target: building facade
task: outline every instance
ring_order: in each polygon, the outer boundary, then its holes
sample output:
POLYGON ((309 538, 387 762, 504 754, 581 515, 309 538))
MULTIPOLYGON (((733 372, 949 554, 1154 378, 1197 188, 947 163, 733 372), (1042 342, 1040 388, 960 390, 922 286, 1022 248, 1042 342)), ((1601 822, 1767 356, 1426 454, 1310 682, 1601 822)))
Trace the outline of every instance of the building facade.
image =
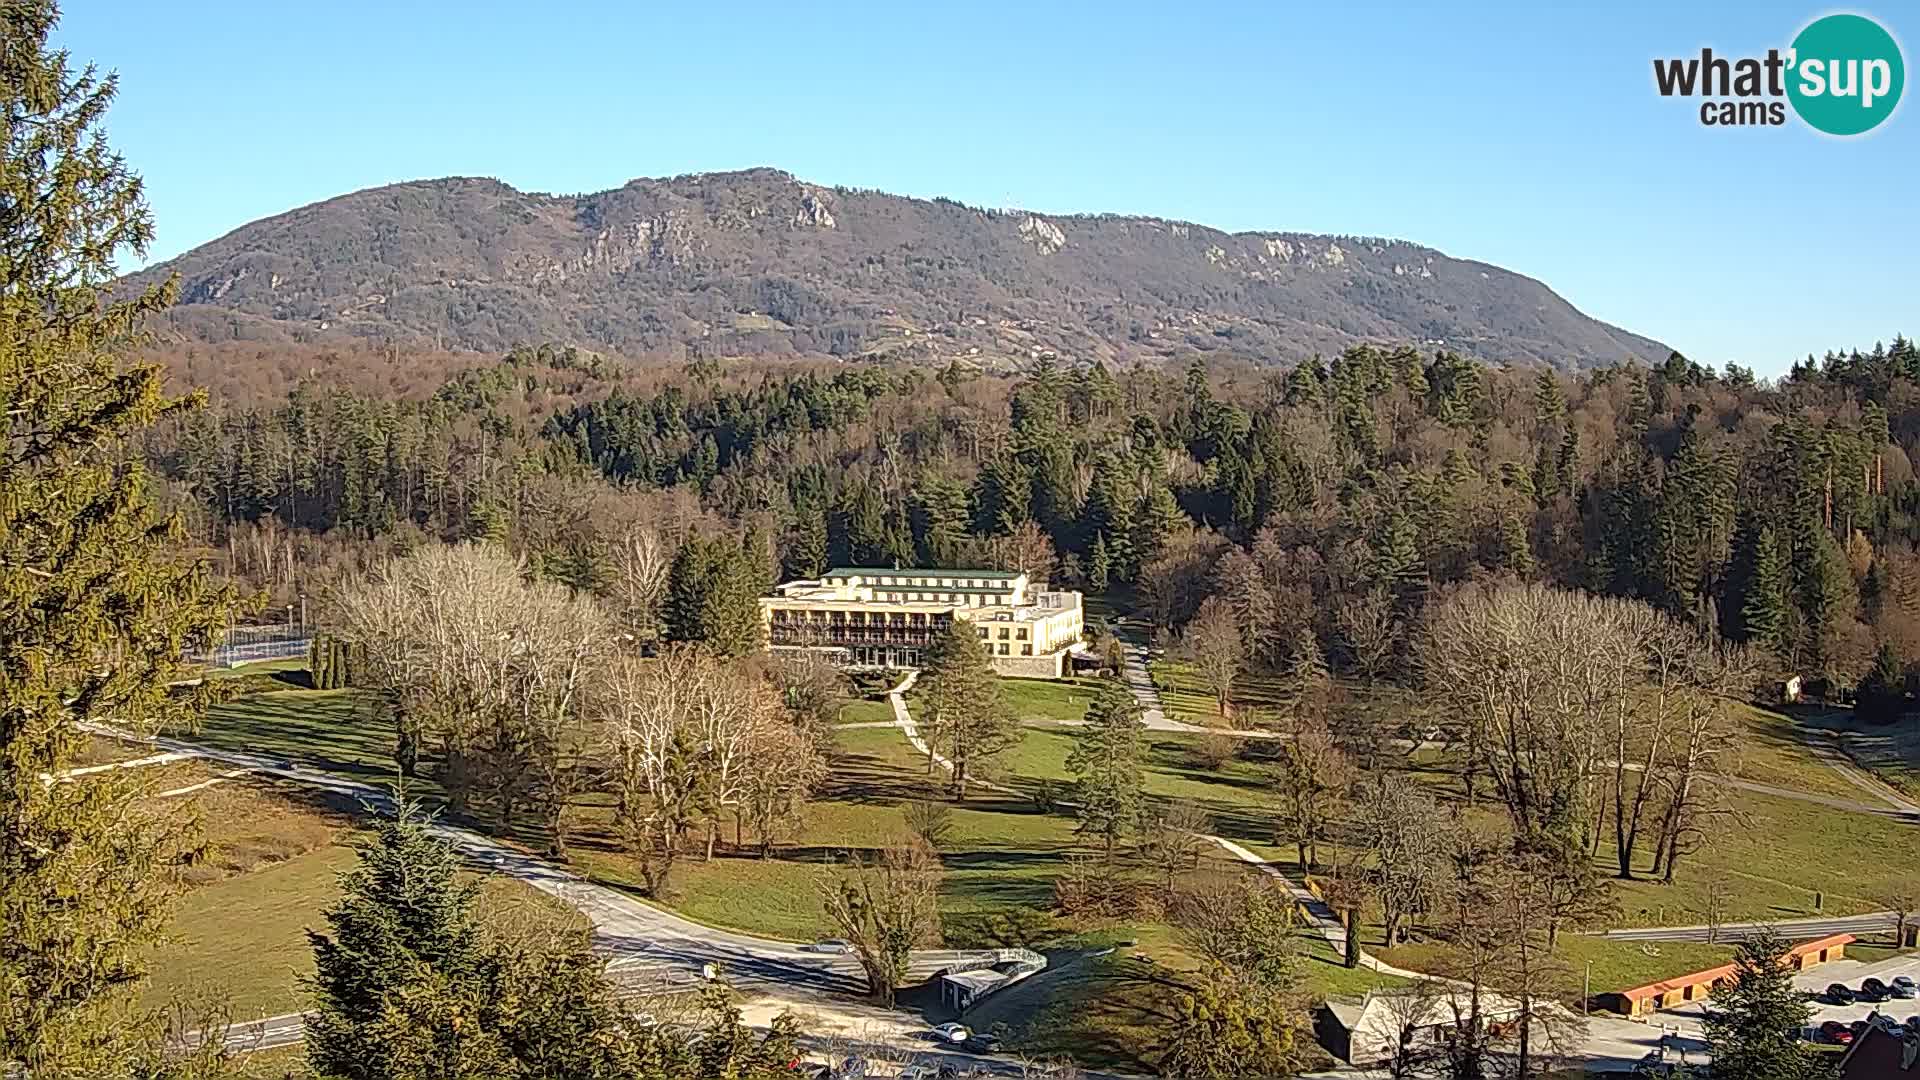
POLYGON ((824 652, 844 667, 912 669, 923 666, 927 652, 958 618, 976 628, 998 674, 1056 679, 1066 672, 1069 654, 1082 648, 1083 610, 1081 593, 1034 588, 1023 573, 986 570, 910 570, 875 568, 838 568, 817 579, 790 581, 759 602, 769 648, 775 651, 804 649, 824 652))

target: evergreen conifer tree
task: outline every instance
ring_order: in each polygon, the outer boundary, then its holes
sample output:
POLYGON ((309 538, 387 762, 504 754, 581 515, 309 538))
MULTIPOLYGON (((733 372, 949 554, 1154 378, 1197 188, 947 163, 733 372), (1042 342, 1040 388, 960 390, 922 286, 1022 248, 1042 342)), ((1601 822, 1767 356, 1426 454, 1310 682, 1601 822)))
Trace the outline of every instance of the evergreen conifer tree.
POLYGON ((1733 975, 1714 987, 1704 1028, 1715 1075, 1763 1080, 1811 1080, 1827 1073, 1820 1056, 1799 1036, 1812 1014, 1793 982, 1794 968, 1786 961, 1787 943, 1772 931, 1762 931, 1743 943, 1735 959, 1733 975))
POLYGON ((1144 776, 1141 765, 1146 730, 1139 705, 1128 688, 1118 682, 1104 681, 1086 712, 1084 726, 1080 728, 1064 765, 1073 778, 1079 832, 1099 839, 1109 860, 1140 814, 1144 797, 1144 776))
POLYGON ((59 11, 48 0, 23 0, 0 11, 0 108, 6 116, 6 143, 0 147, 0 406, 6 439, 0 446, 0 1059, 34 1076, 124 1076, 143 1068, 157 1022, 133 1005, 144 961, 163 932, 178 859, 191 842, 172 821, 134 804, 132 782, 108 776, 90 783, 46 784, 41 777, 73 766, 86 744, 85 721, 140 727, 183 718, 190 705, 167 695, 189 647, 208 643, 227 622, 234 598, 211 584, 203 567, 180 560, 181 524, 156 513, 127 441, 188 403, 165 396, 158 366, 124 364, 115 352, 171 300, 172 284, 115 297, 116 256, 144 251, 153 233, 140 181, 106 143, 100 127, 117 85, 48 46, 59 11))

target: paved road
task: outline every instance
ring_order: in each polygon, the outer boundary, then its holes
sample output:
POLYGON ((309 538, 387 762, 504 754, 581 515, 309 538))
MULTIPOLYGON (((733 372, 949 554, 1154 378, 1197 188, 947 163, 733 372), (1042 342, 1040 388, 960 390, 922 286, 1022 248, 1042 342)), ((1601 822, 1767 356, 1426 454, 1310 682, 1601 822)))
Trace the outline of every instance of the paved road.
MULTIPOLYGON (((719 964, 733 983, 749 989, 795 989, 818 992, 857 993, 864 991, 864 975, 855 957, 820 953, 809 946, 705 926, 642 901, 618 889, 594 883, 565 868, 473 832, 438 821, 429 828, 479 866, 516 879, 560 899, 582 912, 593 926, 596 947, 636 978, 682 979, 700 972, 709 963, 719 964)), ((156 737, 142 740, 160 750, 193 755, 319 788, 383 813, 392 813, 391 799, 386 792, 269 755, 213 749, 170 738, 156 737)), ((928 950, 914 953, 909 976, 917 981, 956 963, 991 958, 995 954, 975 951, 928 950)), ((91 731, 112 737, 137 738, 103 725, 86 725, 91 731)))
POLYGON ((1855 916, 1798 918, 1767 922, 1724 923, 1714 933, 1705 925, 1611 930, 1598 935, 1609 939, 1632 941, 1676 941, 1707 942, 1710 937, 1720 942, 1731 943, 1742 941, 1761 930, 1770 928, 1791 939, 1802 940, 1842 933, 1864 934, 1890 931, 1896 923, 1894 912, 1884 911, 1855 916))
MULTIPOLYGON (((1148 668, 1145 648, 1134 644, 1123 643, 1124 658, 1123 679, 1142 706, 1145 725, 1149 730, 1193 734, 1218 734, 1220 729, 1174 720, 1168 717, 1148 668)), ((1234 729, 1233 734, 1244 738, 1266 739, 1281 738, 1280 732, 1234 729)))

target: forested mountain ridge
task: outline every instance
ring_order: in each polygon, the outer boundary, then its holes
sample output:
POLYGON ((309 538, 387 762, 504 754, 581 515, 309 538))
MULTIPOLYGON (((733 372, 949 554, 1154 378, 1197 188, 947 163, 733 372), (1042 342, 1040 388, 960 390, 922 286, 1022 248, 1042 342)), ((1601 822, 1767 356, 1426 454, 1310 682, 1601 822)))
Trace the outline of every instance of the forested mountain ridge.
POLYGON ((616 190, 575 196, 528 194, 491 179, 453 178, 404 183, 348 194, 258 221, 130 278, 136 285, 178 273, 182 296, 164 322, 178 338, 205 341, 317 342, 352 337, 388 344, 499 352, 528 341, 561 341, 622 354, 690 358, 797 354, 892 358, 938 365, 956 356, 988 368, 1020 366, 1046 354, 1077 361, 1186 356, 1195 350, 1265 362, 1332 354, 1359 343, 1415 342, 1491 362, 1542 363, 1573 370, 1629 360, 1664 362, 1668 347, 1585 316, 1539 280, 1402 241, 1292 233, 1225 233, 1205 226, 1143 217, 1029 214, 808 184, 773 169, 632 180, 616 190))
POLYGON ((397 400, 311 377, 278 401, 217 403, 158 431, 147 452, 198 537, 226 553, 234 573, 283 597, 322 589, 338 570, 427 539, 494 538, 527 559, 532 572, 596 594, 614 588, 636 547, 736 565, 729 595, 756 596, 778 575, 807 577, 831 565, 1016 566, 1128 602, 1171 632, 1185 626, 1209 597, 1232 603, 1253 655, 1279 661, 1310 636, 1338 663, 1359 662, 1342 621, 1361 603, 1405 650, 1433 595, 1482 578, 1517 578, 1641 599, 1703 630, 1762 645, 1785 666, 1846 684, 1920 663, 1920 482, 1920 350, 1898 337, 1891 344, 1807 361, 1771 385, 1734 366, 1718 372, 1674 356, 1656 369, 1627 363, 1570 378, 1544 370, 1492 370, 1451 353, 1362 347, 1284 371, 1248 364, 1069 368, 1042 361, 1025 377, 978 376, 954 364, 934 374, 914 365, 748 364, 632 365, 562 348, 525 349, 452 375, 425 399, 397 400))

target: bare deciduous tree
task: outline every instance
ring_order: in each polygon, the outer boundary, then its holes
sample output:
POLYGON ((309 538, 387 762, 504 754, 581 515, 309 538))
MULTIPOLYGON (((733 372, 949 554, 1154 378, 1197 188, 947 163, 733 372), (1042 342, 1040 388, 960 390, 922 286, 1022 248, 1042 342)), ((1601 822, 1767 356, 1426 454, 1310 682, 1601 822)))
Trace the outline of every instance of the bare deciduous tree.
POLYGON ((1629 647, 1620 602, 1536 586, 1470 586, 1448 597, 1431 616, 1421 659, 1432 698, 1470 729, 1468 745, 1507 810, 1519 841, 1532 846, 1549 841, 1585 849, 1593 825, 1589 810, 1595 804, 1600 732, 1627 690, 1623 666, 1610 660, 1629 647))
POLYGON ((1454 823, 1431 797, 1397 778, 1386 778, 1367 785, 1358 811, 1363 844, 1375 854, 1375 865, 1371 872, 1373 892, 1382 910, 1386 945, 1397 945, 1406 922, 1437 905, 1441 890, 1446 887, 1454 823))
POLYGON ((1400 625, 1394 613, 1392 597, 1384 588, 1377 586, 1367 592, 1346 597, 1337 606, 1335 618, 1341 641, 1366 679, 1373 681, 1392 656, 1400 635, 1400 625))
POLYGON ((1030 582, 1037 587, 1048 583, 1056 567, 1057 553, 1051 538, 1036 524, 1030 521, 1023 521, 1006 536, 997 538, 993 544, 993 556, 999 568, 1026 574, 1030 582))
POLYGON ((1175 802, 1145 816, 1135 838, 1135 852, 1140 861, 1154 872, 1162 889, 1170 892, 1177 878, 1197 866, 1213 826, 1211 818, 1193 803, 1175 802))
POLYGON ((684 843, 696 825, 706 822, 705 856, 711 858, 722 816, 733 815, 736 844, 744 844, 743 828, 750 824, 765 854, 784 827, 796 821, 826 767, 811 733, 798 727, 779 704, 777 692, 749 664, 728 660, 694 647, 674 647, 654 659, 622 657, 592 704, 605 741, 622 833, 640 863, 650 892, 664 893, 684 843))
POLYGON ((1299 861, 1304 871, 1311 872, 1318 864, 1318 846, 1341 800, 1345 798, 1355 778, 1355 770, 1322 718, 1311 714, 1295 715, 1290 724, 1289 738, 1282 745, 1275 779, 1283 809, 1276 831, 1276 843, 1289 838, 1296 844, 1299 861))
POLYGON ((370 681, 396 701, 396 757, 404 757, 422 735, 438 738, 446 754, 446 785, 457 809, 464 809, 476 795, 489 799, 502 823, 511 822, 522 800, 532 800, 540 810, 556 851, 565 849, 565 806, 579 785, 581 761, 590 743, 582 702, 614 634, 595 602, 556 584, 527 580, 520 562, 491 545, 429 546, 389 561, 339 590, 336 599, 344 636, 363 646, 370 681))
POLYGON ((1291 990, 1297 981, 1297 943, 1294 936, 1296 903, 1286 889, 1273 878, 1247 871, 1198 874, 1174 890, 1168 913, 1180 939, 1195 954, 1269 990, 1291 990))
POLYGON ((1198 614, 1182 633, 1179 655, 1193 666, 1202 683, 1214 695, 1219 717, 1226 718, 1231 714, 1233 686, 1245 661, 1245 649, 1241 633, 1230 607, 1217 597, 1210 597, 1201 604, 1198 614))
POLYGON ((825 874, 818 885, 827 916, 852 947, 866 974, 870 993, 882 1006, 891 1007, 897 987, 906 979, 912 949, 937 942, 939 935, 938 891, 942 870, 938 855, 918 840, 886 849, 870 862, 854 856, 840 871, 825 874))
POLYGON ((922 799, 908 802, 902 809, 903 817, 908 828, 916 837, 937 851, 953 825, 953 809, 949 804, 936 800, 922 799))
POLYGON ((627 630, 641 640, 649 641, 659 638, 662 613, 667 591, 669 572, 674 555, 674 544, 656 529, 636 524, 628 529, 611 545, 612 578, 608 588, 616 617, 627 630))

